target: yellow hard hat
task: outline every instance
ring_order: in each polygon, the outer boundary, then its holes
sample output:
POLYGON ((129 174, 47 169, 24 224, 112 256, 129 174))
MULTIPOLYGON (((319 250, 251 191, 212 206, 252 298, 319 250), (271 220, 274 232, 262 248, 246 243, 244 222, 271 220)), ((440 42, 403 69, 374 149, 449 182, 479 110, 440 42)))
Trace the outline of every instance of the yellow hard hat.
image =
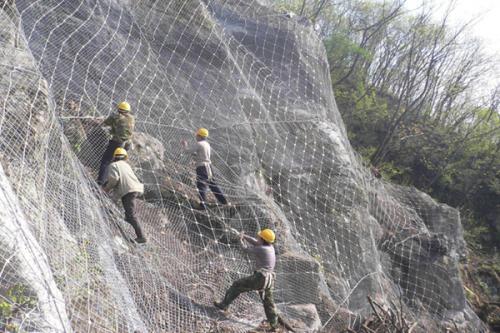
POLYGON ((265 240, 266 242, 270 243, 274 243, 275 239, 275 233, 270 229, 262 229, 258 234, 258 236, 265 240))
POLYGON ((116 148, 113 154, 114 159, 115 158, 119 156, 127 157, 128 156, 127 152, 124 148, 120 147, 119 147, 117 148, 116 148))
POLYGON ((203 138, 207 138, 209 134, 208 130, 205 128, 199 128, 196 133, 196 135, 201 137, 203 138))
POLYGON ((129 103, 125 101, 118 103, 118 109, 123 111, 130 112, 131 108, 129 103))

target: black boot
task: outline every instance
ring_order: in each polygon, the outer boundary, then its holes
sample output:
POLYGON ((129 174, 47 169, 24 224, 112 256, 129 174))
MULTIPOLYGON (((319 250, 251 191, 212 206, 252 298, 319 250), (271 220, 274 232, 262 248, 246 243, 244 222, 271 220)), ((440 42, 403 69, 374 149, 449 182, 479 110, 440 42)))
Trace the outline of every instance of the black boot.
POLYGON ((146 243, 146 239, 143 237, 137 237, 134 241, 137 243, 146 243))
POLYGON ((227 310, 227 306, 224 305, 223 302, 219 302, 215 301, 213 302, 214 306, 223 311, 226 311, 227 310))
POLYGON ((145 243, 146 241, 145 236, 144 238, 143 233, 141 228, 138 224, 137 222, 132 225, 135 231, 137 237, 135 240, 135 242, 140 243, 145 243))
POLYGON ((194 208, 197 210, 205 210, 207 209, 205 203, 203 202, 199 202, 194 208))

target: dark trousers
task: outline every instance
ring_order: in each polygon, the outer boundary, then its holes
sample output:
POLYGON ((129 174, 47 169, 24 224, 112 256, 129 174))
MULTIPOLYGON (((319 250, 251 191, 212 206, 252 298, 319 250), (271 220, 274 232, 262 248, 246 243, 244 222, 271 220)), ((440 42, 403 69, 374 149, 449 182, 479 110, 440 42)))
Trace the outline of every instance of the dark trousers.
POLYGON ((125 195, 121 198, 122 202, 125 212, 125 220, 130 224, 131 224, 135 231, 137 237, 139 238, 143 238, 143 235, 142 230, 137 220, 135 213, 135 200, 138 195, 138 192, 132 192, 125 195))
POLYGON ((219 203, 223 204, 227 204, 227 201, 223 194, 221 190, 215 182, 213 177, 209 180, 208 178, 207 167, 203 166, 196 167, 197 182, 197 186, 199 194, 200 202, 201 207, 205 207, 207 188, 209 187, 214 194, 219 203))
POLYGON ((103 185, 105 183, 107 175, 106 174, 108 165, 113 161, 113 155, 116 148, 120 147, 124 147, 125 143, 112 140, 110 140, 104 153, 102 156, 99 171, 97 182, 99 185, 103 185))
MULTIPOLYGON (((261 290, 265 282, 265 276, 261 273, 256 271, 254 274, 235 281, 229 289, 228 289, 222 302, 222 306, 225 308, 229 306, 242 292, 247 292, 255 290, 261 290)), ((272 288, 264 289, 264 296, 262 300, 266 316, 268 321, 273 328, 278 327, 278 317, 273 297, 273 292, 272 288)))

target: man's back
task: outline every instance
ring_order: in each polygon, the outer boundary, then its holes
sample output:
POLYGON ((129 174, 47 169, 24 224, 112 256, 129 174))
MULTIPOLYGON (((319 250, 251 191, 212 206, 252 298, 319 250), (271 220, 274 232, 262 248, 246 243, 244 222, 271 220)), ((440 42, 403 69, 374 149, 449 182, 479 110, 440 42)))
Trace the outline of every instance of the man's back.
POLYGON ((211 149, 210 144, 205 140, 201 140, 203 141, 199 141, 194 144, 189 148, 189 152, 194 153, 195 157, 196 166, 204 166, 211 163, 211 149))
POLYGON ((144 189, 144 185, 140 182, 130 166, 127 162, 123 160, 119 160, 110 164, 108 172, 108 183, 106 184, 106 188, 113 189, 118 197, 120 198, 128 193, 134 192, 143 193, 144 189))
POLYGON ((255 270, 257 271, 262 269, 270 271, 273 271, 275 267, 276 258, 274 246, 269 244, 270 245, 257 245, 248 247, 247 250, 250 253, 255 257, 255 270))
POLYGON ((135 124, 135 120, 133 116, 128 113, 120 113, 109 116, 104 122, 105 125, 111 126, 111 131, 112 139, 116 141, 123 142, 131 139, 134 130, 135 124))

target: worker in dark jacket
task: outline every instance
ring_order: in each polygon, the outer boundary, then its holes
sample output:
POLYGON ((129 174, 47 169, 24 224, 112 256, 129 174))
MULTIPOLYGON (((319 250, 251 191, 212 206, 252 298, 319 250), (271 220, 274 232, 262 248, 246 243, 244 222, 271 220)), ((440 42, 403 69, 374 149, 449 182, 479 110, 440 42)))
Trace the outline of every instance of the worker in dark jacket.
POLYGON ((224 298, 221 302, 214 302, 214 305, 221 310, 226 310, 233 301, 243 292, 247 292, 255 290, 258 291, 263 303, 264 308, 267 319, 270 325, 273 330, 278 327, 278 317, 273 298, 273 292, 275 276, 274 269, 276 261, 275 250, 273 244, 275 240, 275 235, 273 231, 269 229, 263 229, 258 234, 258 239, 246 235, 241 232, 240 239, 241 245, 249 254, 253 255, 256 263, 254 274, 235 281, 227 291, 224 298), (246 243, 250 243, 249 247, 246 243))
POLYGON ((145 243, 146 241, 141 228, 137 220, 135 208, 135 199, 144 192, 144 187, 137 177, 128 163, 126 162, 128 155, 124 148, 118 147, 114 153, 114 161, 109 166, 108 170, 107 181, 104 186, 104 190, 107 192, 113 191, 114 196, 118 199, 121 199, 125 212, 125 220, 134 228, 137 238, 134 240, 138 243, 145 243))
POLYGON ((228 205, 229 204, 218 185, 216 183, 213 174, 211 164, 211 146, 207 140, 208 136, 208 130, 204 128, 199 128, 196 133, 196 143, 188 147, 187 141, 182 141, 182 144, 188 153, 193 154, 196 164, 196 171, 197 181, 196 183, 199 194, 200 203, 198 208, 203 210, 206 209, 206 196, 208 188, 213 192, 218 202, 224 205, 228 205))
POLYGON ((105 183, 106 171, 107 167, 113 159, 113 154, 117 147, 128 149, 132 135, 134 130, 135 122, 134 118, 131 114, 131 108, 129 103, 125 102, 120 102, 117 107, 119 112, 110 116, 103 121, 103 125, 111 127, 111 136, 112 136, 102 157, 97 182, 100 186, 105 183))

